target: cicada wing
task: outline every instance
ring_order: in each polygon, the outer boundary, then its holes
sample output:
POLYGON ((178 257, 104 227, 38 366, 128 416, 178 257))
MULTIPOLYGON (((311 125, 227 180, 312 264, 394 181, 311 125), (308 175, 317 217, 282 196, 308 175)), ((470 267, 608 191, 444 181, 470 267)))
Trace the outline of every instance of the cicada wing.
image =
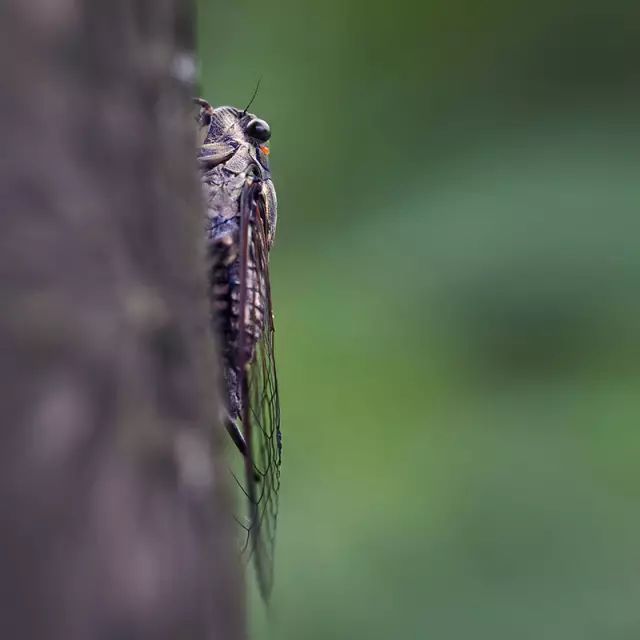
POLYGON ((281 450, 280 413, 274 350, 274 326, 269 275, 268 246, 265 217, 266 211, 259 183, 254 183, 245 189, 242 199, 240 251, 240 305, 241 313, 238 346, 239 351, 238 364, 242 401, 242 430, 247 446, 245 461, 245 492, 248 502, 248 535, 245 552, 253 559, 256 570, 258 585, 264 600, 268 599, 272 588, 275 539, 280 481, 281 450))

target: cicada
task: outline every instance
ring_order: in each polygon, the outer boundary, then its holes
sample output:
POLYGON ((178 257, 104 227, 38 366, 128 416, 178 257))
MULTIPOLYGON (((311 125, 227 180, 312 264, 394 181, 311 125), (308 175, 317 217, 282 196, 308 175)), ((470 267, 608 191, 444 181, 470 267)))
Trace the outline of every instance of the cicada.
POLYGON ((213 107, 205 100, 195 99, 198 110, 197 119, 200 135, 197 155, 206 206, 205 230, 208 255, 207 269, 211 324, 221 352, 224 376, 225 427, 243 459, 244 479, 237 479, 247 500, 246 537, 243 552, 252 557, 256 570, 258 586, 264 600, 268 599, 273 583, 273 566, 282 446, 279 401, 274 352, 274 323, 269 272, 269 253, 274 241, 277 217, 277 200, 268 162, 270 130, 268 123, 250 113, 231 107, 213 107))

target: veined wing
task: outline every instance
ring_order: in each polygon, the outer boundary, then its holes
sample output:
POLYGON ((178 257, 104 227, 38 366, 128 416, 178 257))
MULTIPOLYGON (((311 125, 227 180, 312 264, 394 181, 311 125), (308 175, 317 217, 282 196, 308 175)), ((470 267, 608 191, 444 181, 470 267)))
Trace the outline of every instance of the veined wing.
POLYGON ((249 180, 241 197, 239 331, 237 362, 241 394, 242 430, 247 446, 245 461, 245 493, 248 500, 248 533, 245 551, 254 561, 259 589, 265 601, 269 597, 273 582, 273 564, 280 481, 281 441, 279 400, 274 353, 274 328, 269 273, 268 246, 265 215, 266 209, 260 180, 249 180))

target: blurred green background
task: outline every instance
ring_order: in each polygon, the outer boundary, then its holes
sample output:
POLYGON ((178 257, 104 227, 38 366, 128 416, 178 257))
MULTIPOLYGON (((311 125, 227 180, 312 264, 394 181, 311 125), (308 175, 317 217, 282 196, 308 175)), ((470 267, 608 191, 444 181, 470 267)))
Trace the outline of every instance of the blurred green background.
POLYGON ((284 451, 273 620, 266 625, 256 603, 253 637, 287 639, 635 639, 640 637, 640 295, 640 65, 640 6, 637 2, 452 0, 329 0, 313 4, 297 0, 200 2, 199 31, 204 95, 215 104, 245 106, 260 76, 263 82, 252 109, 272 125, 271 159, 279 200, 279 229, 272 259, 284 440, 284 451))

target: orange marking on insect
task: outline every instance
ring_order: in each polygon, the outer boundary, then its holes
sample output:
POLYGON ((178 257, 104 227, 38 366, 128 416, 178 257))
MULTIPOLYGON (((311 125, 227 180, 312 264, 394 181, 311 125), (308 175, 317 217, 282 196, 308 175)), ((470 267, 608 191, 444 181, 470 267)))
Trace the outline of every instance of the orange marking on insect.
POLYGON ((260 150, 267 156, 269 156, 270 152, 270 150, 268 146, 264 145, 260 147, 260 150))

